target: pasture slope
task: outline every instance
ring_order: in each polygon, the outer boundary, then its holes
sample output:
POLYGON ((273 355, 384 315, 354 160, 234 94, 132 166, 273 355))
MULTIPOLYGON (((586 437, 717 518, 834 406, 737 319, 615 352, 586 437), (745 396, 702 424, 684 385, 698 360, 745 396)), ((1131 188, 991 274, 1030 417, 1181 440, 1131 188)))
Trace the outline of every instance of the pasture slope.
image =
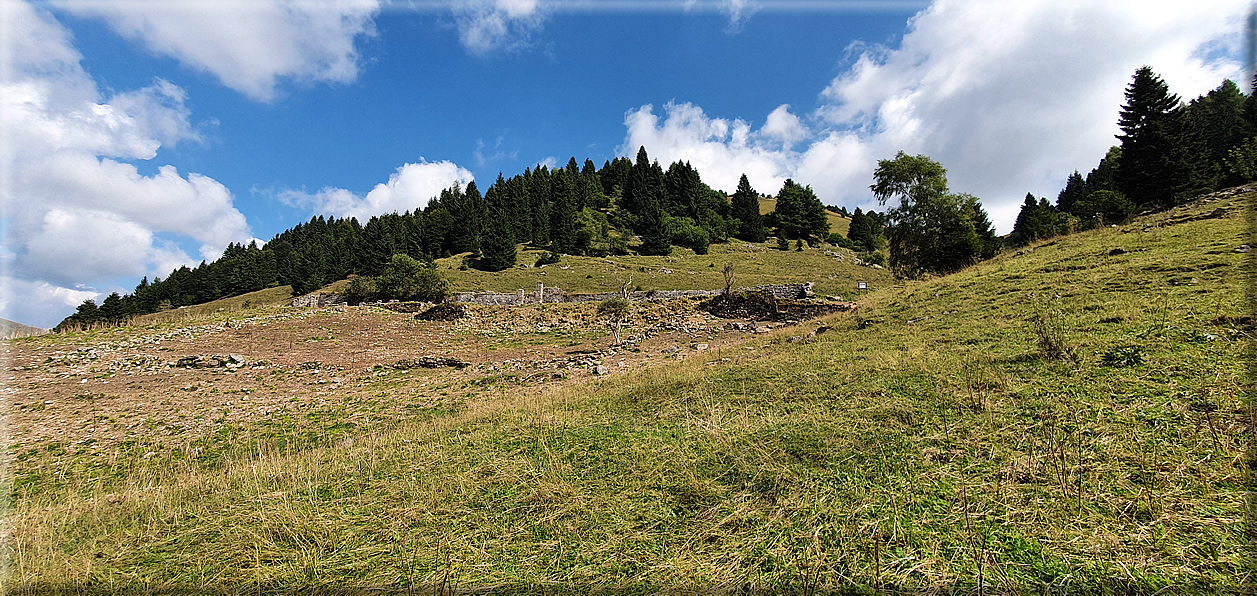
POLYGON ((1125 225, 1052 240, 945 277, 874 291, 854 311, 792 326, 744 331, 691 310, 693 305, 637 304, 628 332, 636 343, 614 349, 589 305, 473 309, 472 322, 426 323, 373 307, 313 310, 261 309, 201 320, 11 341, 5 591, 11 593, 439 593, 874 592, 1230 593, 1251 590, 1253 528, 1244 518, 1252 470, 1250 401, 1253 316, 1244 296, 1254 270, 1250 254, 1254 194, 1211 196, 1125 225), (249 364, 238 368, 186 369, 159 361, 231 348, 236 341, 249 364), (397 365, 418 353, 467 358, 466 369, 430 370, 397 365), (39 429, 95 411, 51 436, 39 429), (125 353, 151 350, 156 363, 125 361, 125 353), (81 439, 84 423, 100 438, 81 439))

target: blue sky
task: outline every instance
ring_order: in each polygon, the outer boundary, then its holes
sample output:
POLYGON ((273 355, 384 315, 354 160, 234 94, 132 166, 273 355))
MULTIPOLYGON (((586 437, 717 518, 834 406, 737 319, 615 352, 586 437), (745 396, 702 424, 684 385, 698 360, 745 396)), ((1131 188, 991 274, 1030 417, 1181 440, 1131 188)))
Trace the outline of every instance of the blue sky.
POLYGON ((1070 171, 1091 169, 1112 143, 1123 88, 1136 67, 1148 63, 1187 99, 1240 75, 1242 0, 1218 0, 1209 11, 1179 2, 736 0, 461 0, 408 2, 284 0, 145 2, 134 0, 0 0, 4 65, 0 112, 4 246, 0 317, 50 327, 85 299, 132 288, 143 275, 164 277, 172 267, 216 257, 227 242, 268 238, 316 214, 360 216, 421 207, 441 188, 473 178, 483 186, 537 164, 632 155, 640 144, 663 163, 689 159, 712 186, 730 191, 744 172, 759 191, 773 193, 787 176, 813 187, 826 204, 876 207, 867 189, 875 163, 901 150, 930 155, 947 166, 953 189, 980 196, 1001 232, 1007 232, 1026 191, 1053 199, 1070 171))

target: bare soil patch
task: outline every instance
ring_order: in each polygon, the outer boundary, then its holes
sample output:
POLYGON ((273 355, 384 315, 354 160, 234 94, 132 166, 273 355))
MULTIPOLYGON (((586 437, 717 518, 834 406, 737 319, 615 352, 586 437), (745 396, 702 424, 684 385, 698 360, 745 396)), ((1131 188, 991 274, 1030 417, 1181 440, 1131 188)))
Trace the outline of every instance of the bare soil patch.
POLYGON ((6 412, 10 439, 8 457, 25 450, 55 445, 71 454, 85 450, 102 452, 129 440, 184 447, 227 426, 261 424, 292 433, 333 417, 345 424, 377 423, 418 415, 437 408, 458 408, 475 399, 493 399, 505 391, 529 391, 558 383, 578 383, 605 374, 615 374, 672 359, 701 358, 714 363, 746 358, 767 345, 747 341, 779 324, 722 319, 697 309, 700 299, 635 302, 618 346, 591 302, 524 306, 469 306, 465 317, 451 321, 420 321, 414 315, 372 306, 311 309, 275 308, 253 311, 250 316, 218 321, 119 329, 11 342, 6 412))

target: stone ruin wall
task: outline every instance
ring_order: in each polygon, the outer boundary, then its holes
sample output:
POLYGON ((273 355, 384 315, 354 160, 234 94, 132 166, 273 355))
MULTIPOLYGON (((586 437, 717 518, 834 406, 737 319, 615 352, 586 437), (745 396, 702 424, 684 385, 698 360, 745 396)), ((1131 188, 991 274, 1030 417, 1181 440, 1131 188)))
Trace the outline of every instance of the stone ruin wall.
MULTIPOLYGON (((586 294, 567 294, 558 288, 539 285, 535 292, 527 292, 520 290, 512 294, 488 292, 468 293, 458 293, 451 296, 449 301, 484 305, 516 305, 546 303, 581 302, 600 302, 622 295, 617 292, 586 294)), ((737 288, 736 292, 768 292, 778 299, 800 299, 813 297, 813 282, 792 284, 762 285, 749 288, 737 288)), ((705 297, 719 295, 722 290, 657 290, 645 292, 631 292, 628 296, 628 300, 633 301, 652 299, 672 299, 690 297, 705 297)))
MULTIPOLYGON (((490 292, 466 292, 452 294, 446 301, 483 305, 518 305, 546 303, 599 302, 622 295, 617 292, 589 294, 568 294, 559 288, 545 286, 539 283, 536 291, 526 292, 522 289, 510 294, 490 292)), ((746 288, 737 288, 735 292, 766 292, 778 299, 793 300, 813 297, 813 282, 790 284, 763 285, 746 288)), ((627 296, 630 301, 716 296, 723 290, 657 290, 644 292, 632 292, 627 296)), ((296 298, 290 303, 295 307, 318 307, 345 304, 344 299, 340 295, 314 293, 296 298)))
POLYGON ((340 295, 334 294, 312 293, 292 299, 291 306, 298 307, 319 307, 345 304, 346 302, 340 295))

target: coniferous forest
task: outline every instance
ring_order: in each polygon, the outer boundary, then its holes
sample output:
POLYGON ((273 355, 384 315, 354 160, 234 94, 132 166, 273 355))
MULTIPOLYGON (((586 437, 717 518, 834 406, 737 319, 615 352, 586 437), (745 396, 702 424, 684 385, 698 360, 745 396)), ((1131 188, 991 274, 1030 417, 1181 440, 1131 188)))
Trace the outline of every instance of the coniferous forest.
MULTIPOLYGON (((104 322, 120 322, 129 317, 239 295, 271 287, 290 285, 297 296, 350 276, 380 276, 397 254, 422 262, 464 253, 467 266, 495 272, 517 265, 516 244, 548 249, 556 261, 560 255, 599 256, 630 253, 630 236, 639 235, 638 254, 667 255, 678 245, 704 255, 712 242, 726 242, 732 237, 761 241, 766 235, 757 207, 758 194, 747 184, 743 190, 756 209, 732 209, 729 198, 702 182, 699 172, 688 163, 674 162, 666 171, 641 148, 635 159, 615 158, 598 169, 589 158, 580 166, 574 157, 562 168, 550 169, 543 165, 507 179, 501 175, 482 193, 475 182, 445 189, 422 210, 376 215, 363 224, 354 218, 315 217, 277 235, 263 246, 231 244, 217 261, 177 269, 164 279, 142 280, 131 295, 112 294, 100 305, 86 300, 58 329, 104 322)), ((829 231, 822 204, 810 188, 786 181, 791 214, 777 232, 791 239, 815 243, 824 240, 829 231)))
MULTIPOLYGON (((674 162, 665 170, 641 148, 634 159, 618 157, 597 168, 591 159, 552 169, 543 165, 506 179, 501 174, 483 193, 475 183, 445 189, 422 210, 376 215, 364 223, 355 219, 318 216, 277 235, 263 246, 230 244, 220 259, 174 270, 165 278, 143 279, 131 294, 112 293, 99 304, 87 300, 56 329, 123 321, 130 317, 286 285, 298 296, 352 275, 381 276, 397 254, 422 262, 464 253, 466 265, 491 272, 516 266, 518 243, 549 250, 552 263, 562 255, 604 256, 610 254, 668 255, 677 245, 705 255, 710 244, 739 239, 758 243, 774 232, 782 247, 827 241, 870 253, 876 262, 886 242, 919 242, 920 246, 890 246, 891 265, 904 274, 943 273, 992 255, 990 224, 976 197, 946 193, 943 168, 924 156, 901 156, 879 164, 883 199, 900 195, 886 190, 894 165, 933 168, 942 185, 934 201, 915 200, 916 189, 905 188, 904 203, 884 214, 856 209, 847 238, 829 234, 823 206, 810 187, 787 180, 778 193, 776 211, 760 217, 757 193, 743 175, 732 198, 707 186, 689 162, 674 162), (958 211, 955 228, 919 234, 917 213, 941 204, 958 211), (964 248, 935 268, 928 255, 939 244, 964 248), (958 243, 947 240, 955 234, 969 234, 978 240, 958 243), (905 255, 918 255, 903 267, 905 255), (630 236, 641 240, 630 248, 630 236)), ((1085 177, 1075 170, 1053 204, 1029 193, 1006 242, 1017 245, 1125 220, 1137 212, 1168 207, 1213 189, 1257 180, 1257 100, 1230 81, 1185 104, 1150 67, 1140 67, 1127 87, 1119 116, 1120 140, 1085 177)))

